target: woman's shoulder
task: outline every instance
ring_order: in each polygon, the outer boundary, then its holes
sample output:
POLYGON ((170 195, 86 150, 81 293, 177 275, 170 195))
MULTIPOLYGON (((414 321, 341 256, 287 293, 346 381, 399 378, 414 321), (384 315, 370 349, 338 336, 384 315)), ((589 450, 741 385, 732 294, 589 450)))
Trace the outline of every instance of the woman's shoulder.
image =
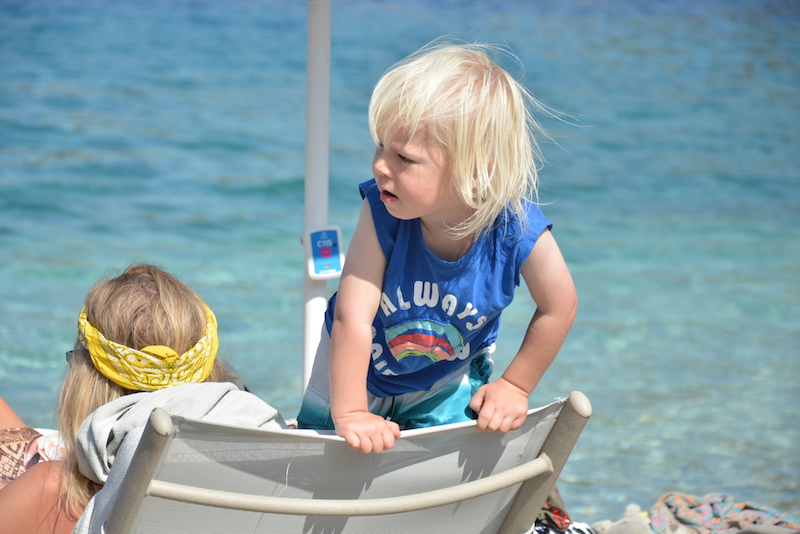
POLYGON ((3 517, 3 523, 0 527, 0 532, 29 533, 45 532, 58 534, 72 532, 77 520, 68 516, 62 507, 58 506, 61 484, 61 462, 52 462, 42 462, 33 466, 17 479, 0 492, 0 517, 3 517))

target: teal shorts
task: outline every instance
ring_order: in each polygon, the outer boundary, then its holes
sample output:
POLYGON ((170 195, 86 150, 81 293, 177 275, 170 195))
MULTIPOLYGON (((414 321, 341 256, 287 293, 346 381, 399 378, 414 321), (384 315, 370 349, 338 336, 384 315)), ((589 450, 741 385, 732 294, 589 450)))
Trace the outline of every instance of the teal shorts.
MULTIPOLYGON (((492 371, 493 363, 490 356, 494 349, 492 344, 462 366, 437 381, 429 391, 410 392, 396 397, 378 397, 367 391, 368 407, 371 412, 398 423, 401 429, 420 428, 475 419, 476 415, 468 405, 478 388, 487 383, 492 371)), ((299 428, 306 428, 322 430, 333 430, 334 426, 331 418, 329 376, 330 336, 324 327, 310 378, 297 419, 299 428)))

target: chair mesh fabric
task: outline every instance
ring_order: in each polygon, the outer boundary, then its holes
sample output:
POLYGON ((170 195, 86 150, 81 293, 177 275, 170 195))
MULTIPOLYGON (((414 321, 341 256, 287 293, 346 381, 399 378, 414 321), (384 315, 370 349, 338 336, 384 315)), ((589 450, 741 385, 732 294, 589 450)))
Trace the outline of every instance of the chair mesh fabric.
MULTIPOLYGON (((373 499, 420 493, 450 487, 506 470, 536 458, 563 405, 563 400, 532 411, 521 429, 504 434, 475 431, 473 422, 403 432, 395 447, 380 454, 365 455, 348 449, 341 438, 313 431, 296 430, 268 431, 210 424, 174 417, 174 434, 154 475, 154 479, 217 490, 257 495, 319 499, 373 499)), ((471 533, 492 534, 497 532, 518 489, 518 485, 500 491, 453 504, 417 511, 386 515, 357 517, 313 517, 258 513, 185 503, 149 496, 142 503, 134 532, 153 534, 166 533, 304 533, 325 534, 358 533, 404 534, 411 533, 471 533)))

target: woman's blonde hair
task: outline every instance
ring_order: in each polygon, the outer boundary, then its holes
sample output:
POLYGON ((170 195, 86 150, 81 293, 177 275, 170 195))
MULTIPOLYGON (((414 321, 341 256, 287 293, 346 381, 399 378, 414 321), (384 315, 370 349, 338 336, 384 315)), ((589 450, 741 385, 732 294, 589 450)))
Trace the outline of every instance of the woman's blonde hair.
MULTIPOLYGON (((150 345, 165 345, 180 353, 187 351, 205 334, 206 316, 202 301, 192 290, 173 276, 153 265, 137 264, 129 267, 120 276, 98 281, 87 295, 85 304, 89 320, 107 339, 138 350, 150 345)), ((77 518, 93 496, 102 486, 82 475, 79 470, 75 448, 75 441, 82 423, 94 411, 108 402, 135 391, 124 389, 101 374, 94 366, 88 351, 80 342, 76 341, 58 400, 57 413, 59 431, 66 450, 62 460, 60 504, 68 515, 77 518)), ((211 374, 207 380, 213 382, 225 381, 226 373, 221 358, 216 358, 211 374)))
POLYGON ((538 169, 543 161, 535 135, 546 135, 532 115, 532 110, 552 113, 491 58, 502 50, 488 45, 442 43, 438 42, 423 48, 395 65, 382 76, 375 88, 369 106, 369 125, 371 134, 376 143, 384 143, 392 139, 409 142, 417 132, 424 132, 437 142, 446 154, 456 189, 466 205, 474 210, 471 217, 450 230, 455 237, 475 236, 491 228, 503 212, 510 209, 524 225, 524 199, 537 199, 538 169))

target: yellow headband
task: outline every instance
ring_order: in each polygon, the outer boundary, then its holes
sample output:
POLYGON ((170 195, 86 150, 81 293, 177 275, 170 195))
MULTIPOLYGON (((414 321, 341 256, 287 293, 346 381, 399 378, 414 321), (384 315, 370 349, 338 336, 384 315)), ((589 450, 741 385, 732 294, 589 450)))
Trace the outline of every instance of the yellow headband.
POLYGON ((85 306, 80 313, 78 320, 79 340, 88 350, 96 369, 113 382, 129 390, 152 391, 184 383, 204 381, 210 374, 218 350, 217 323, 213 312, 203 303, 206 314, 207 324, 205 334, 194 347, 180 356, 171 348, 159 345, 145 347, 140 351, 108 340, 95 328, 89 323, 85 306))

